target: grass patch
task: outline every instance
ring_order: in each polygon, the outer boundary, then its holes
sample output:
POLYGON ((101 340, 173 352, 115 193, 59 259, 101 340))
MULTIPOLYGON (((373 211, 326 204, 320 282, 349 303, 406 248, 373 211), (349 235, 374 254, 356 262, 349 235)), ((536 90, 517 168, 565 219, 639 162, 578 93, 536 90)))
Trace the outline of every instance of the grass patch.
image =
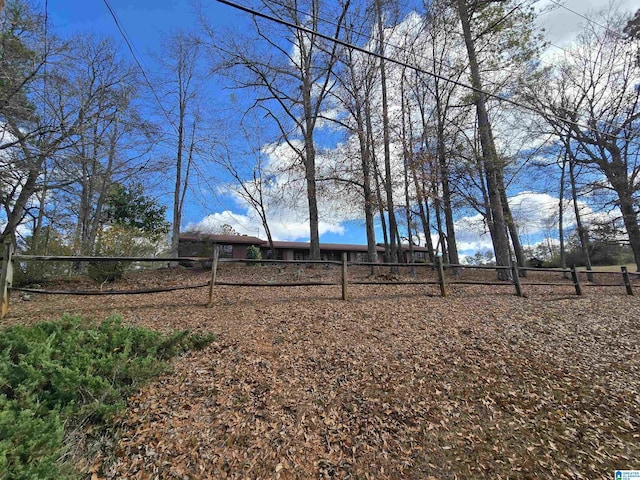
POLYGON ((145 381, 168 370, 170 358, 189 349, 201 349, 215 339, 215 335, 200 335, 182 331, 167 335, 145 328, 124 326, 120 317, 111 317, 98 325, 85 323, 78 317, 65 316, 60 321, 44 322, 28 326, 13 326, 0 330, 0 479, 48 479, 79 478, 80 474, 69 461, 64 459, 69 449, 65 441, 65 433, 81 425, 105 426, 124 407, 126 398, 145 381))

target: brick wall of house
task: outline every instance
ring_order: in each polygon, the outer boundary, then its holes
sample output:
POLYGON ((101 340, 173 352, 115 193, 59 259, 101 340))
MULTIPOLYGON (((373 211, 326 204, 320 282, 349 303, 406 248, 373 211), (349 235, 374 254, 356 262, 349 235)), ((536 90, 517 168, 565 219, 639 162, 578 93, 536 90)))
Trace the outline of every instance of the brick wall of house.
POLYGON ((232 258, 237 259, 246 259, 247 257, 247 252, 248 246, 244 245, 234 245, 233 247, 233 251, 232 258))

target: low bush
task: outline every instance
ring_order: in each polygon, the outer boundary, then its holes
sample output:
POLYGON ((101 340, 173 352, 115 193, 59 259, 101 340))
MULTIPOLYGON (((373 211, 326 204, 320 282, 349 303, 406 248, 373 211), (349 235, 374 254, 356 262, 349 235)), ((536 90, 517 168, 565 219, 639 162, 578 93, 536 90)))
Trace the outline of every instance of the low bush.
POLYGON ((167 335, 146 328, 124 326, 119 317, 112 317, 97 325, 86 325, 79 317, 65 317, 58 321, 41 323, 29 326, 14 326, 0 330, 0 479, 55 479, 80 477, 72 466, 61 460, 69 448, 65 443, 65 433, 80 425, 107 425, 112 416, 123 408, 125 400, 141 383, 169 369, 167 359, 188 349, 202 348, 215 339, 214 335, 198 335, 183 331, 167 335))
POLYGON ((247 248, 247 258, 257 260, 262 259, 262 257, 261 252, 259 248, 253 245, 252 245, 247 248))
MULTIPOLYGON (((259 260, 262 259, 262 255, 260 250, 257 246, 252 245, 247 248, 247 259, 255 260, 259 260)), ((254 263, 251 265, 261 265, 258 263, 254 263)))
POLYGON ((98 283, 113 282, 122 278, 125 269, 123 263, 118 261, 105 261, 103 262, 90 262, 87 269, 88 276, 93 280, 98 283))

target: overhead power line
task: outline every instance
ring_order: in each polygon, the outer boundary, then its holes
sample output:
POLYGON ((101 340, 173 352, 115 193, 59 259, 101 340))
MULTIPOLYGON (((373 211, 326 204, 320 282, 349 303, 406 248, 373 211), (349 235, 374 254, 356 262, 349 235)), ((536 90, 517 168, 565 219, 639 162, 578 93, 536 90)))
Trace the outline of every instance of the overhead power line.
MULTIPOLYGON (((447 65, 440 60, 435 59, 431 59, 414 51, 408 51, 406 46, 401 46, 393 43, 388 39, 382 42, 383 47, 392 47, 396 52, 404 54, 406 59, 409 54, 415 59, 419 59, 431 61, 433 60, 440 68, 452 71, 454 75, 458 73, 454 67, 447 65)), ((330 20, 325 17, 287 5, 284 1, 273 0, 269 0, 270 3, 284 7, 306 17, 314 15, 319 21, 335 27, 339 26, 337 22, 330 20)), ((359 30, 344 25, 342 30, 353 33, 370 41, 378 39, 374 35, 365 33, 359 30)), ((485 87, 488 85, 499 88, 504 88, 504 83, 484 79, 485 87)), ((575 55, 575 52, 571 52, 565 48, 548 41, 548 45, 562 51, 566 54, 575 55)), ((539 58, 540 63, 553 67, 554 64, 539 58)), ((606 121, 601 124, 615 128, 618 126, 606 121)), ((461 32, 457 32, 449 30, 444 30, 448 34, 458 34, 462 36, 461 32)), ((579 112, 575 111, 567 110, 567 113, 579 115, 579 112)), ((592 63, 592 60, 581 57, 582 60, 592 63)), ((522 9, 523 4, 519 4, 516 8, 522 9)), ((543 0, 537 0, 532 3, 536 3, 543 0)), ((336 12, 335 17, 340 15, 336 12)), ((357 15, 356 18, 363 19, 357 15)))
POLYGON ((257 17, 265 19, 306 33, 335 43, 345 47, 415 71, 463 88, 470 90, 474 92, 540 115, 544 117, 556 119, 564 123, 588 130, 608 138, 616 138, 618 137, 592 127, 539 109, 482 89, 476 88, 468 84, 433 72, 397 59, 372 51, 345 41, 303 26, 236 3, 229 0, 215 0, 218 2, 257 17))
POLYGON ((554 4, 563 9, 585 20, 590 23, 599 27, 603 29, 609 33, 619 38, 623 37, 619 33, 612 30, 605 25, 599 23, 583 14, 580 13, 566 6, 562 3, 556 0, 549 0, 554 4))
MULTIPOLYGON (((409 54, 412 58, 433 61, 441 68, 451 70, 454 75, 459 72, 454 68, 435 58, 431 59, 414 51, 408 51, 406 46, 401 46, 393 43, 388 39, 382 42, 383 47, 392 47, 396 52, 404 54, 406 59, 409 54)), ((314 15, 319 21, 335 27, 339 26, 337 22, 330 20, 325 17, 295 8, 279 0, 269 0, 270 3, 284 7, 306 17, 314 15)), ((345 25, 344 24, 343 30, 357 35, 370 41, 378 39, 374 35, 365 33, 345 25)), ((486 88, 487 85, 501 89, 505 86, 504 82, 497 82, 485 79, 483 79, 486 88)), ((572 55, 576 55, 576 52, 571 52, 565 48, 551 42, 547 42, 548 45, 562 51, 566 54, 572 55)), ((591 19, 569 9, 573 13, 587 20, 608 31, 610 31, 607 27, 592 21, 591 19)), ((553 67, 556 65, 542 59, 537 59, 540 63, 553 67)), ((448 34, 458 35, 462 36, 461 32, 449 30, 444 31, 448 34)), ((617 128, 618 126, 610 122, 600 122, 609 127, 617 128)), ((580 59, 590 63, 594 63, 594 61, 580 56, 580 59)), ((579 115, 579 112, 575 111, 567 110, 567 113, 579 115)), ((522 10, 524 2, 516 6, 516 8, 522 10)), ((543 0, 535 0, 531 5, 537 3, 543 0)), ((356 15, 356 18, 362 19, 361 15, 356 15)), ((340 16, 336 11, 335 16, 340 16)), ((588 128, 593 131, 592 127, 586 127, 588 128)))
MULTIPOLYGON (((388 38, 382 42, 373 34, 369 34, 343 24, 342 29, 347 32, 350 32, 369 41, 375 41, 384 47, 386 52, 388 47, 399 53, 404 54, 405 58, 409 55, 414 58, 429 61, 434 61, 439 67, 453 72, 453 74, 460 73, 453 67, 446 64, 440 60, 422 55, 416 51, 408 50, 406 46, 401 46, 393 42, 388 38)), ((274 0, 269 0, 269 3, 275 4, 286 8, 296 12, 297 14, 309 17, 313 14, 288 5, 282 1, 274 0)), ((328 19, 320 15, 314 14, 319 21, 335 27, 339 27, 337 21, 328 19)), ((484 83, 499 88, 503 88, 505 83, 486 80, 485 78, 484 83)), ((462 37, 462 33, 451 30, 445 30, 446 35, 457 35, 462 37)), ((361 14, 354 17, 362 20, 361 14)), ((340 16, 337 12, 335 16, 340 16)), ((395 26, 390 29, 395 29, 395 26)))
POLYGON ((167 111, 165 109, 159 97, 146 72, 138 58, 134 50, 133 45, 121 24, 115 12, 111 6, 108 0, 103 0, 113 19, 118 30, 125 42, 134 60, 142 74, 146 84, 147 84, 163 114, 176 134, 178 136, 178 130, 167 111))

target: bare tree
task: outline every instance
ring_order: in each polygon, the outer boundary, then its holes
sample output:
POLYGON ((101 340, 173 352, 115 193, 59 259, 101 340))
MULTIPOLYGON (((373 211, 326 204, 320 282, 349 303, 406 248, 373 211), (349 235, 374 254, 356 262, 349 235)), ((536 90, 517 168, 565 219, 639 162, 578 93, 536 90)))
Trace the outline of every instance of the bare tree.
POLYGON ((614 196, 614 203, 619 209, 634 256, 636 264, 640 269, 640 228, 638 224, 637 193, 639 189, 640 165, 638 161, 640 132, 640 91, 636 86, 640 65, 635 61, 636 45, 623 37, 621 29, 629 18, 619 16, 614 11, 600 12, 599 23, 604 23, 607 28, 603 29, 590 23, 586 23, 574 46, 568 48, 558 67, 541 73, 543 80, 549 87, 544 91, 530 90, 528 98, 542 113, 543 117, 573 160, 573 165, 581 165, 598 173, 605 178, 606 182, 592 182, 592 187, 604 191, 610 191, 614 196))
POLYGON ((569 161, 569 176, 571 188, 572 202, 573 204, 577 230, 580 246, 587 271, 588 281, 593 282, 594 280, 590 255, 589 252, 588 237, 588 233, 583 221, 578 202, 578 197, 575 168, 576 165, 575 158, 570 151, 568 151, 569 161))
MULTIPOLYGON (((458 9, 468 54, 472 83, 474 90, 474 101, 476 106, 478 121, 478 131, 482 148, 484 170, 486 174, 486 180, 492 226, 491 231, 497 266, 511 266, 511 257, 504 215, 504 211, 499 181, 502 167, 495 145, 492 129, 487 110, 485 95, 483 91, 483 85, 476 54, 476 50, 470 24, 470 16, 467 6, 467 0, 457 0, 458 9)), ((501 270, 497 272, 500 278, 510 278, 509 270, 501 270)))
POLYGON ((389 260, 393 263, 398 261, 402 251, 400 247, 400 242, 397 236, 398 228, 395 213, 391 164, 389 115, 388 110, 389 110, 387 96, 387 73, 385 55, 385 34, 382 4, 382 0, 375 0, 374 4, 376 10, 377 32, 377 50, 380 55, 379 60, 379 69, 382 99, 382 118, 384 161, 384 184, 386 195, 386 208, 389 224, 389 243, 388 250, 389 260))
POLYGON ((43 112, 46 91, 43 87, 47 73, 45 66, 48 62, 53 66, 59 59, 58 54, 66 50, 66 46, 54 39, 45 40, 44 17, 24 2, 18 0, 9 2, 0 14, 0 46, 2 53, 0 60, 0 75, 2 79, 0 87, 0 117, 2 124, 0 131, 0 194, 6 220, 0 239, 11 237, 15 243, 16 230, 23 218, 35 193, 41 189, 41 172, 44 166, 64 143, 74 127, 74 121, 67 118, 64 124, 57 123, 43 112))
POLYGON ((216 164, 220 165, 232 180, 228 185, 235 195, 239 196, 257 215, 265 231, 269 245, 270 254, 273 255, 275 251, 269 220, 269 211, 278 206, 282 197, 274 180, 276 175, 268 170, 268 163, 266 159, 257 119, 253 118, 251 123, 242 125, 242 137, 233 139, 229 138, 220 146, 219 153, 212 155, 216 164), (244 152, 242 145, 249 150, 244 152))
POLYGON ((196 34, 180 31, 170 35, 162 51, 157 55, 161 68, 158 81, 163 102, 161 120, 168 121, 165 144, 167 149, 171 152, 170 170, 174 172, 173 179, 171 246, 171 256, 178 257, 179 235, 187 190, 198 152, 198 143, 201 139, 202 120, 200 106, 204 73, 201 62, 201 40, 196 34))
POLYGON ((151 128, 140 116, 137 103, 136 74, 133 66, 119 59, 112 40, 92 37, 80 37, 74 42, 78 45, 60 73, 55 84, 57 91, 50 104, 51 113, 61 122, 74 110, 79 111, 76 131, 69 138, 70 144, 64 151, 59 153, 57 175, 59 183, 67 183, 63 190, 69 203, 68 207, 76 217, 75 242, 78 254, 93 255, 97 236, 105 222, 103 211, 113 182, 126 180, 128 176, 138 174, 145 166, 146 156, 152 145, 151 128))
MULTIPOLYGON (((375 89, 376 60, 372 57, 350 49, 343 49, 339 64, 332 70, 338 86, 331 91, 333 101, 346 111, 346 119, 332 119, 357 139, 357 148, 359 165, 349 165, 339 181, 347 182, 361 190, 363 208, 365 217, 365 229, 367 241, 367 261, 377 262, 376 238, 374 224, 375 209, 379 202, 374 189, 375 171, 373 156, 372 134, 369 130, 370 124, 366 117, 371 113, 368 104, 375 89)), ((351 27, 345 30, 345 41, 352 44, 357 44, 370 38, 364 33, 371 30, 373 22, 369 11, 354 10, 348 13, 347 21, 351 27)))
MULTIPOLYGON (((422 78, 416 76, 413 86, 416 97, 425 99, 421 104, 426 103, 427 94, 435 106, 430 116, 434 123, 438 178, 442 196, 442 208, 445 220, 448 263, 459 264, 459 258, 454 224, 452 190, 450 184, 450 164, 453 160, 452 149, 448 146, 455 142, 456 131, 446 125, 451 122, 455 123, 453 104, 461 90, 455 84, 444 81, 441 77, 447 77, 459 81, 465 70, 465 65, 460 62, 457 52, 461 46, 459 38, 447 33, 456 27, 457 16, 444 2, 434 1, 429 6, 425 16, 428 28, 424 31, 429 51, 430 63, 429 68, 440 77, 422 78)), ((423 111, 423 139, 426 149, 431 150, 428 131, 427 119, 423 111)))
MULTIPOLYGON (((327 42, 314 33, 323 29, 322 12, 326 6, 319 0, 304 2, 295 1, 287 4, 264 2, 263 6, 271 15, 286 21, 288 25, 280 29, 271 22, 267 28, 258 21, 254 22, 256 38, 234 36, 223 39, 214 39, 215 47, 223 57, 222 66, 233 78, 236 87, 257 92, 254 106, 263 109, 280 131, 282 140, 288 144, 303 166, 306 188, 310 230, 310 254, 312 259, 320 259, 316 166, 316 148, 315 136, 320 116, 327 97, 333 85, 332 71, 339 57, 339 45, 334 42, 327 42), (288 42, 292 49, 286 48, 288 42)), ((340 37, 349 3, 342 3, 334 26, 330 27, 329 36, 340 37)))

